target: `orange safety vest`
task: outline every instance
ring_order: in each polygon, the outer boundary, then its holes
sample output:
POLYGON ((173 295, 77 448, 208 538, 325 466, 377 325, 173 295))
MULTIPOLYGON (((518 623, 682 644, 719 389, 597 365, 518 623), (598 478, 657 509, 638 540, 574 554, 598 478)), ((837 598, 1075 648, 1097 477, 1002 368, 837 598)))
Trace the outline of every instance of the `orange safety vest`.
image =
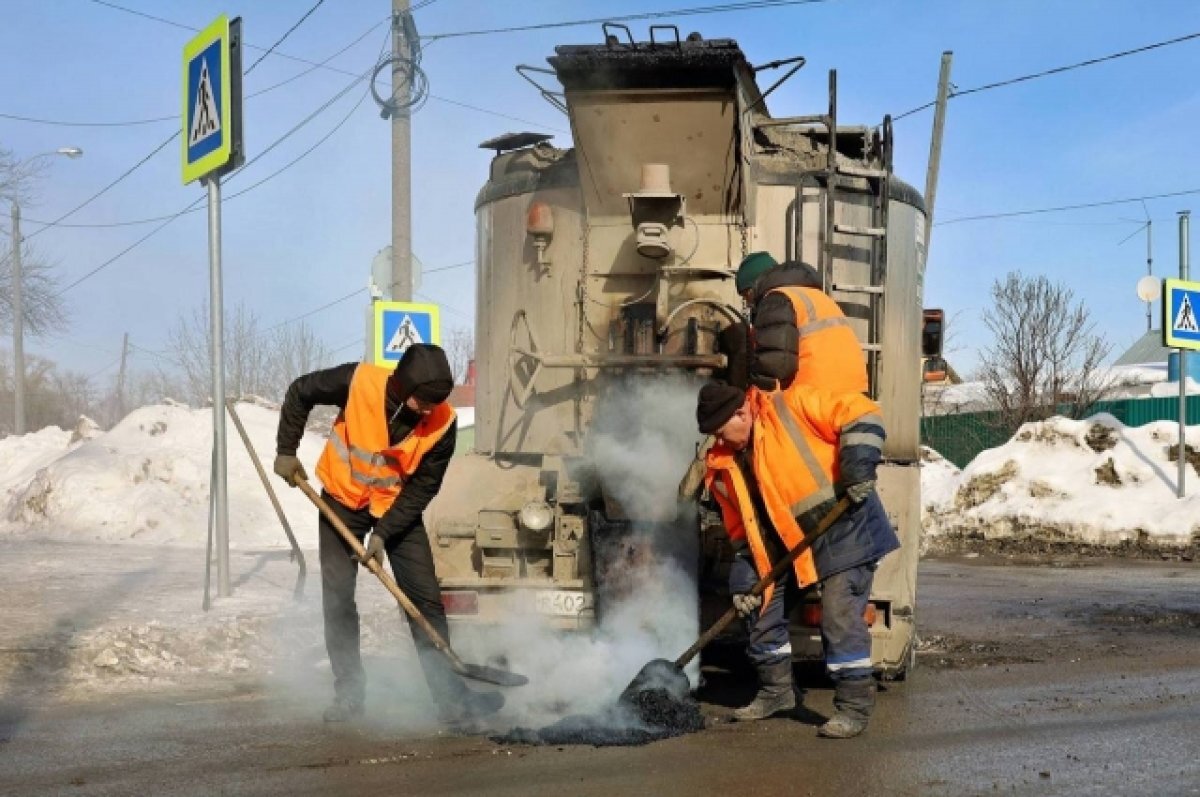
POLYGON ((352 378, 347 403, 337 417, 317 467, 317 475, 330 495, 349 508, 358 510, 368 506, 373 517, 380 518, 400 494, 422 459, 445 434, 456 418, 455 410, 446 402, 439 403, 397 446, 390 445, 388 420, 386 412, 386 383, 393 370, 369 364, 359 364, 352 378))
MULTIPOLYGON (((758 413, 752 431, 752 466, 770 522, 788 550, 802 541, 804 534, 796 518, 836 497, 832 486, 838 481, 838 443, 841 429, 859 420, 873 420, 882 425, 877 404, 859 393, 834 394, 803 384, 785 391, 764 392, 752 387, 748 394, 758 413)), ((719 504, 726 530, 731 540, 746 539, 759 577, 767 575, 772 566, 746 482, 736 462, 734 451, 718 443, 706 455, 706 485, 719 504)), ((819 580, 811 548, 795 560, 794 569, 800 587, 805 587, 819 580)), ((764 603, 769 602, 774 586, 763 592, 764 603)))
POLYGON ((767 292, 783 293, 793 304, 799 335, 798 369, 793 385, 804 384, 815 386, 835 393, 865 393, 869 387, 864 352, 848 320, 836 302, 821 290, 796 286, 782 286, 767 292))

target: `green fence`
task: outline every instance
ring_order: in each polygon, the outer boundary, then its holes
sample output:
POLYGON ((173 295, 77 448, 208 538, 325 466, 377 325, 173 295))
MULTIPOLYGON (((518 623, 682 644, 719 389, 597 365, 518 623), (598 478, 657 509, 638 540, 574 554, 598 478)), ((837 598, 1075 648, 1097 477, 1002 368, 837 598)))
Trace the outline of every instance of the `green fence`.
MULTIPOLYGON (((1001 445, 1008 441, 1010 434, 1002 429, 999 420, 999 413, 991 411, 950 415, 929 416, 921 418, 921 433, 922 443, 932 448, 960 468, 964 467, 981 451, 1001 445)), ((1130 399, 1098 402, 1087 414, 1108 413, 1127 426, 1134 427, 1161 420, 1178 420, 1178 397, 1158 398, 1130 399)), ((1188 396, 1187 411, 1189 425, 1200 424, 1200 396, 1188 396)))

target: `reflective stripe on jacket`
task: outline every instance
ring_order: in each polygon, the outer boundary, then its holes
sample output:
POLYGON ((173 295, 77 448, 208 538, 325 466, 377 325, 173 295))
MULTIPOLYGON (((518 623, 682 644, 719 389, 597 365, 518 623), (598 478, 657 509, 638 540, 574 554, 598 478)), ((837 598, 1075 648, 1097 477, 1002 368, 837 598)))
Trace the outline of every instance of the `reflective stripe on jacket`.
POLYGON ((430 414, 423 417, 409 435, 395 446, 389 444, 389 420, 386 414, 386 384, 392 370, 370 364, 360 364, 355 371, 345 407, 334 422, 332 430, 317 467, 317 474, 327 491, 342 504, 352 509, 368 508, 374 517, 381 518, 402 491, 405 483, 415 472, 421 460, 446 433, 456 418, 453 408, 446 402, 439 403, 430 414))
MULTIPOLYGON (((861 458, 862 448, 873 443, 871 435, 882 427, 877 404, 858 393, 833 394, 802 384, 789 390, 768 393, 752 388, 748 394, 757 412, 752 435, 752 467, 771 525, 789 550, 800 542, 806 529, 811 532, 835 501, 834 485, 841 481, 840 442, 854 446, 861 458)), ((746 539, 759 575, 765 576, 772 566, 752 501, 733 451, 719 443, 706 456, 706 485, 719 504, 728 535, 733 540, 746 539)), ((820 571, 820 561, 811 550, 798 557, 794 566, 799 585, 805 587, 833 573, 820 571)), ((764 602, 770 601, 771 587, 764 594, 764 602)))
MULTIPOLYGON (((821 290, 795 286, 773 288, 768 294, 777 293, 786 296, 792 303, 799 336, 795 376, 792 384, 807 384, 835 393, 864 393, 869 389, 864 352, 849 322, 836 302, 821 290)), ((765 328, 761 332, 763 338, 770 337, 765 328)))

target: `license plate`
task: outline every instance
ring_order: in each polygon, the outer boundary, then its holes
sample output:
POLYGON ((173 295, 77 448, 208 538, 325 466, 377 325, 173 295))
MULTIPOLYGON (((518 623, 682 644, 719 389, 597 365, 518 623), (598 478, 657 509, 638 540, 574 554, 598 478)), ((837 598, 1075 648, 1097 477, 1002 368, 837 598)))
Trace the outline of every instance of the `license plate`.
POLYGON ((535 593, 535 609, 538 613, 557 616, 577 616, 594 608, 594 595, 582 592, 543 590, 535 593))

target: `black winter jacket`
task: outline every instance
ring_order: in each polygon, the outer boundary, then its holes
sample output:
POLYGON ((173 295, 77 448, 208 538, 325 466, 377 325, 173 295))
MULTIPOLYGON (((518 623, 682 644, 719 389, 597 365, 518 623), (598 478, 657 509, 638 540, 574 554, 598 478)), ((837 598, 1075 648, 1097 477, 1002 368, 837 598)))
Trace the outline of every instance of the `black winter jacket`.
MULTIPOLYGON (((336 406, 343 411, 349 398, 350 385, 359 363, 348 363, 332 368, 316 371, 299 377, 290 385, 281 408, 281 416, 277 434, 277 454, 295 456, 309 415, 313 407, 319 404, 336 406)), ((421 460, 416 470, 397 499, 377 523, 374 530, 384 541, 395 535, 402 535, 422 523, 421 514, 439 491, 456 444, 457 418, 444 435, 421 460)), ((390 420, 389 441, 394 446, 410 434, 420 419, 419 414, 405 407, 397 414, 398 402, 390 395, 385 398, 385 411, 390 420)))
POLYGON ((821 289, 821 285, 818 273, 807 264, 790 261, 764 275, 754 286, 756 300, 752 313, 754 348, 749 370, 751 382, 762 389, 771 390, 778 385, 786 389, 793 382, 797 371, 799 354, 799 332, 794 308, 790 299, 781 293, 768 293, 777 288, 791 286, 821 289))

